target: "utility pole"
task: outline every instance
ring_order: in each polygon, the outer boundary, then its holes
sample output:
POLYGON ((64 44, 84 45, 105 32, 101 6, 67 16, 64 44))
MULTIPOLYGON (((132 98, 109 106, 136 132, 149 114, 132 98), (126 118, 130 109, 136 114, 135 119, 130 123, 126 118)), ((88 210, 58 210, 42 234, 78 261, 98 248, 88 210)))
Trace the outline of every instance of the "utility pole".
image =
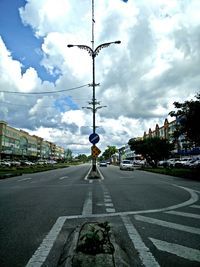
MULTIPOLYGON (((94 16, 94 0, 92 0, 92 39, 91 44, 92 42, 92 47, 90 47, 86 45, 78 45, 70 44, 66 45, 70 48, 73 47, 78 47, 79 49, 83 49, 87 51, 92 58, 92 89, 93 87, 92 93, 93 91, 92 98, 92 108, 90 107, 86 107, 87 109, 91 109, 93 114, 93 134, 97 133, 96 132, 96 112, 98 109, 104 107, 102 106, 96 107, 96 105, 100 103, 96 101, 95 90, 95 88, 98 84, 95 83, 95 59, 96 57, 99 53, 102 48, 105 48, 111 45, 112 44, 120 44, 121 42, 122 41, 117 41, 104 43, 99 45, 95 48, 94 47, 94 25, 95 21, 94 16)), ((92 171, 96 171, 96 158, 93 158, 92 163, 92 171)))

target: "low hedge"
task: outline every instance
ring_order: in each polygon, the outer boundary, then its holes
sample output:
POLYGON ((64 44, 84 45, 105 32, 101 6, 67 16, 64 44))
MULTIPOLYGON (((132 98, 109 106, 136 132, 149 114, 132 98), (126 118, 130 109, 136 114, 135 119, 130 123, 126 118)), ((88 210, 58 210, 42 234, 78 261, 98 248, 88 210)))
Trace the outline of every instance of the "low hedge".
POLYGON ((143 170, 148 171, 150 172, 163 174, 173 176, 185 178, 187 179, 187 178, 191 179, 200 180, 200 169, 194 169, 176 168, 163 168, 159 167, 155 168, 144 167, 140 169, 143 170))

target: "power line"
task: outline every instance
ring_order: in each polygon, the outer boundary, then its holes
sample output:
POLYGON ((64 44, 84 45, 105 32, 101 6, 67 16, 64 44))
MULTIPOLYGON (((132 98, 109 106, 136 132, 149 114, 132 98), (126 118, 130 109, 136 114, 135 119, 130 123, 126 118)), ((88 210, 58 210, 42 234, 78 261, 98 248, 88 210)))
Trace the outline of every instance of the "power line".
POLYGON ((47 94, 52 94, 68 91, 70 91, 82 88, 90 85, 88 84, 87 84, 77 87, 66 89, 56 91, 52 91, 36 92, 24 92, 8 91, 4 91, 0 90, 0 92, 5 93, 12 94, 27 95, 32 95, 47 94))

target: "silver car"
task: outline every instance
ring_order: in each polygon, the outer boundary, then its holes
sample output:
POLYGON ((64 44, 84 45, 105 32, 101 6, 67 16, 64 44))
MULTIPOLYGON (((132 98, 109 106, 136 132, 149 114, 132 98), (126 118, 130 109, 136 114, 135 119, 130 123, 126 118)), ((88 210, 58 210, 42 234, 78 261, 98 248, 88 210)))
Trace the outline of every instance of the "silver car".
POLYGON ((131 160, 123 160, 122 162, 121 160, 120 166, 120 170, 132 170, 133 172, 134 168, 133 163, 131 160))

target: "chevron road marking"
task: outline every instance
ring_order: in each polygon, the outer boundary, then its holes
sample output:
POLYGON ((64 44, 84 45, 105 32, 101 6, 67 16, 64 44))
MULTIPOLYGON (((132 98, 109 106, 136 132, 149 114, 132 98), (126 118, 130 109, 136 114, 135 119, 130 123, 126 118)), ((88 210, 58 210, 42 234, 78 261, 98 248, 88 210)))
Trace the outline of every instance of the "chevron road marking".
POLYGON ((189 207, 200 209, 200 205, 192 205, 189 207))
POLYGON ((183 212, 175 211, 167 211, 169 212, 165 212, 165 213, 174 215, 186 217, 200 219, 200 215, 198 214, 187 213, 183 212))
POLYGON ((172 243, 169 243, 165 241, 159 240, 153 238, 149 238, 156 247, 159 250, 173 254, 179 257, 181 257, 191 261, 195 261, 200 262, 200 251, 196 249, 194 249, 180 245, 172 243))
POLYGON ((136 220, 140 221, 157 225, 169 228, 178 230, 200 235, 200 228, 198 228, 186 226, 179 224, 174 223, 161 220, 153 218, 143 216, 139 215, 136 215, 134 216, 136 220))
POLYGON ((39 247, 35 252, 25 267, 41 267, 45 261, 55 242, 57 238, 57 237, 61 230, 65 222, 67 217, 65 216, 61 217, 59 217, 54 225, 48 234, 39 247))
MULTIPOLYGON (((149 250, 145 245, 142 240, 139 234, 131 222, 128 215, 133 215, 136 220, 159 225, 166 227, 184 231, 200 235, 200 229, 167 222, 135 214, 147 214, 157 212, 164 212, 183 207, 188 206, 195 208, 199 208, 200 206, 193 204, 199 200, 198 194, 194 193, 198 191, 187 188, 175 185, 174 186, 184 189, 190 193, 190 197, 187 201, 171 206, 164 208, 148 210, 133 211, 123 212, 115 212, 115 209, 110 207, 106 209, 107 213, 101 214, 92 214, 92 193, 91 188, 89 191, 83 206, 83 210, 81 215, 77 215, 65 216, 59 217, 49 233, 35 252, 25 267, 41 267, 45 261, 55 242, 66 220, 72 219, 95 218, 112 217, 121 216, 128 234, 134 245, 137 250, 139 251, 141 259, 145 267, 159 267, 159 265, 149 250)), ((112 202, 111 198, 108 191, 104 187, 104 205, 112 202)), ((25 178, 17 181, 29 180, 32 178, 25 178)), ((84 180, 87 180, 87 174, 84 180)), ((196 250, 192 250, 193 252, 196 250)))
POLYGON ((121 216, 122 220, 130 238, 134 246, 139 253, 139 256, 144 266, 149 267, 158 267, 160 266, 154 257, 151 253, 148 247, 145 245, 136 229, 133 225, 129 217, 127 216, 121 216))

